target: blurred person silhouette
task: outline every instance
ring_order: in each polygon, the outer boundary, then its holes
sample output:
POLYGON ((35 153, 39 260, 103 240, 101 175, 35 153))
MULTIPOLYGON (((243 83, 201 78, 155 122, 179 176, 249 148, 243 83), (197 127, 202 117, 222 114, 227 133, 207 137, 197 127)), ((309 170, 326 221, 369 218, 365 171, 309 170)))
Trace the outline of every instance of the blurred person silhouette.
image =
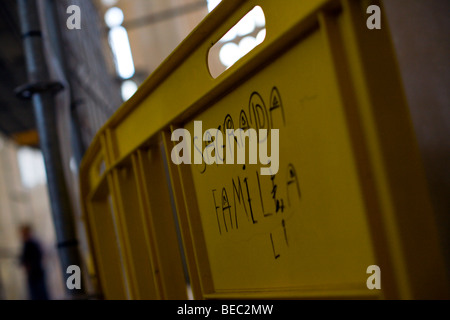
POLYGON ((48 296, 45 275, 45 271, 42 264, 42 252, 39 243, 32 235, 32 229, 30 225, 24 225, 20 228, 23 244, 21 258, 21 263, 25 268, 27 275, 27 280, 29 296, 30 300, 49 300, 48 296))

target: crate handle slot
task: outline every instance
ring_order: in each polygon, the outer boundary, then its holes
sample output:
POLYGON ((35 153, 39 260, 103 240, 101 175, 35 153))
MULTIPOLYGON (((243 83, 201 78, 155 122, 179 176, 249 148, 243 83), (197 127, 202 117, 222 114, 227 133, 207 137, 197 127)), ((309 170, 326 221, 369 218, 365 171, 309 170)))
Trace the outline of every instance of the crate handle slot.
POLYGON ((260 6, 255 6, 231 28, 209 49, 208 56, 208 68, 210 75, 214 78, 218 77, 229 68, 248 54, 264 41, 266 34, 266 23, 264 11, 260 6))

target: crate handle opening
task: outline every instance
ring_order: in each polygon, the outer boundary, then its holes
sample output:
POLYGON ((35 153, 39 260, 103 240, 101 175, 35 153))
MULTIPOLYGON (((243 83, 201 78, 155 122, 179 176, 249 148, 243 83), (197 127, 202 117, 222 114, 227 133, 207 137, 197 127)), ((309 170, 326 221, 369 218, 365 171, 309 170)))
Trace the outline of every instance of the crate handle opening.
POLYGON ((208 69, 212 77, 216 78, 259 45, 264 41, 266 34, 266 24, 264 12, 260 6, 255 6, 252 10, 247 13, 244 17, 222 36, 220 40, 211 47, 208 53, 208 69))

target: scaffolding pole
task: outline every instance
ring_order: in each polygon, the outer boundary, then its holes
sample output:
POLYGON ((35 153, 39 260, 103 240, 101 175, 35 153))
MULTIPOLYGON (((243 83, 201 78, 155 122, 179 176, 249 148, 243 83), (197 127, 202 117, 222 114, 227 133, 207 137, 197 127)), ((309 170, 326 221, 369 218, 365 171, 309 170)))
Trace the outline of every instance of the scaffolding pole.
MULTIPOLYGON (((34 114, 45 164, 50 202, 57 240, 57 245, 62 272, 65 279, 69 276, 66 272, 68 266, 73 265, 81 266, 81 261, 71 204, 65 180, 59 145, 57 127, 54 94, 63 88, 60 83, 51 82, 44 52, 44 46, 37 4, 37 0, 17 0, 19 15, 29 83, 19 88, 18 94, 24 98, 32 98, 34 114)), ((76 298, 85 294, 84 285, 79 289, 66 289, 67 298, 76 298)))

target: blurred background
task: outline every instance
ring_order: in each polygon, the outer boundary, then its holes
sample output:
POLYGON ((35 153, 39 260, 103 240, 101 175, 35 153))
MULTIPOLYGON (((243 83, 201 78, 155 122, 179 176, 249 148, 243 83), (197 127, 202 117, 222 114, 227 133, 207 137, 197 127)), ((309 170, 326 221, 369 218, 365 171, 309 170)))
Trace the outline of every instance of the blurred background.
MULTIPOLYGON (((69 190, 76 228, 86 271, 91 265, 78 200, 78 186, 77 169, 83 153, 99 129, 121 104, 133 95, 137 88, 221 0, 112 0, 37 0, 44 38, 46 61, 52 79, 71 87, 56 96, 55 112, 65 179, 69 190), (77 5, 81 10, 81 29, 69 30, 65 24, 70 15, 66 9, 71 5, 77 5)), ((3 44, 0 53, 0 289, 0 299, 27 299, 26 275, 20 261, 22 247, 20 227, 25 224, 32 225, 34 237, 39 241, 43 254, 43 263, 46 271, 50 297, 54 299, 65 299, 63 276, 57 255, 56 238, 47 189, 44 161, 39 145, 39 137, 31 102, 27 100, 19 100, 13 91, 28 81, 20 26, 18 2, 14 0, 5 0, 0 3, 0 38, 3 44)), ((210 66, 217 74, 229 67, 264 39, 264 16, 261 10, 247 17, 224 37, 214 49, 210 66)), ((88 280, 87 289, 94 290, 88 280)))
MULTIPOLYGON (((99 129, 123 102, 130 98, 140 85, 221 0, 37 0, 45 49, 45 58, 51 79, 70 89, 62 91, 56 96, 54 109, 64 178, 67 186, 75 229, 81 254, 83 272, 89 275, 85 280, 87 294, 95 296, 95 279, 79 205, 78 182, 78 167, 84 152, 99 129), (78 5, 81 10, 81 29, 69 30, 66 25, 69 5, 78 5)), ((28 82, 17 0, 1 0, 0 5, 0 162, 0 299, 27 299, 26 273, 20 263, 22 244, 19 229, 24 224, 32 225, 34 235, 41 245, 47 285, 51 299, 67 299, 61 265, 59 261, 56 236, 47 186, 47 181, 43 157, 39 144, 39 135, 31 101, 19 99, 15 93, 16 88, 28 82)), ((448 88, 450 73, 449 0, 386 0, 383 4, 391 29, 400 67, 441 233, 441 244, 450 250, 449 232, 450 228, 450 168, 450 92, 448 88)), ((257 9, 241 21, 213 47, 209 61, 212 76, 219 74, 264 40, 265 34, 264 14, 257 9)))

